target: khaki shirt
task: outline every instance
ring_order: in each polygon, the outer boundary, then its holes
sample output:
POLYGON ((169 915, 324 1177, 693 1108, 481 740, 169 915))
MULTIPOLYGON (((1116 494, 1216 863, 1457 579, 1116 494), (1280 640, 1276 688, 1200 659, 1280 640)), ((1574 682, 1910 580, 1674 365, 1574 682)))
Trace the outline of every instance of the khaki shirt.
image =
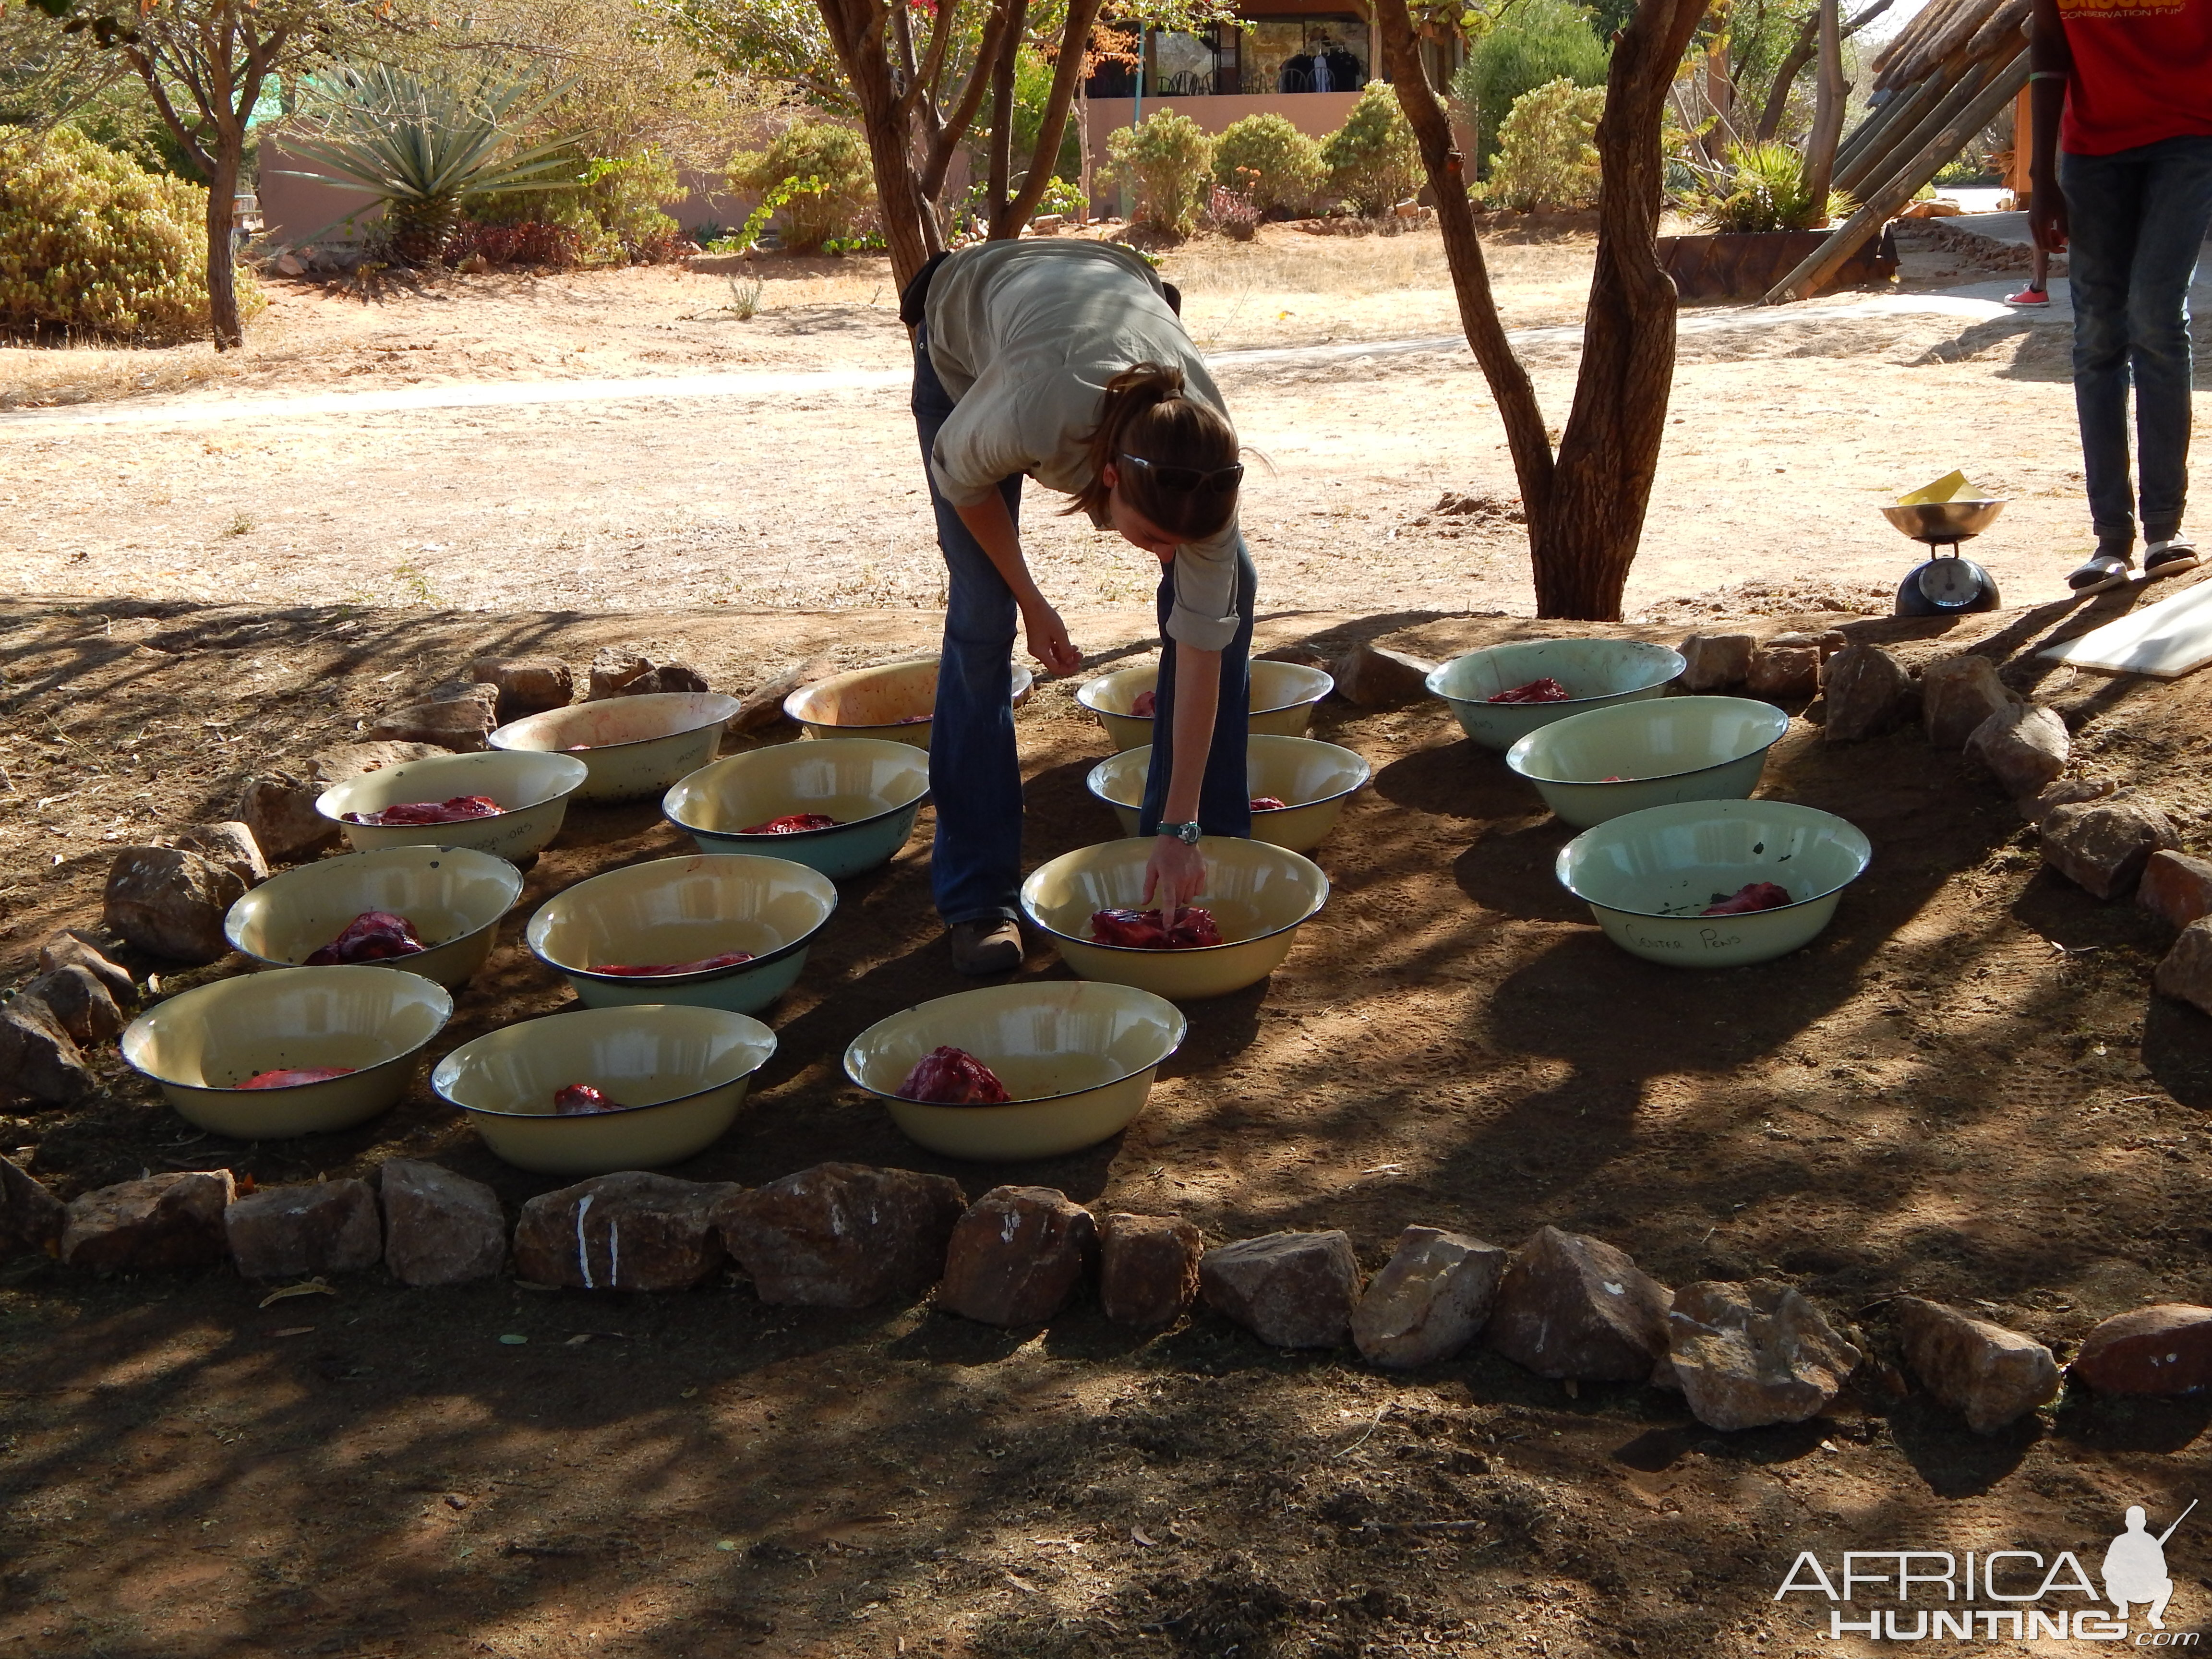
MULTIPOLYGON (((1087 440, 1097 426, 1106 381, 1138 362, 1155 362, 1182 368, 1188 393, 1228 416, 1221 395, 1149 264, 1119 246, 1086 241, 992 241, 957 251, 939 268, 928 290, 925 316, 930 362, 957 406, 937 435, 930 461, 939 492, 957 507, 980 504, 1008 477, 1025 473, 1048 489, 1074 495, 1092 483, 1087 440)), ((1241 534, 1235 517, 1215 536, 1179 546, 1173 565, 1175 601, 1165 631, 1180 643, 1210 651, 1226 647, 1237 633, 1236 565, 1241 534)))

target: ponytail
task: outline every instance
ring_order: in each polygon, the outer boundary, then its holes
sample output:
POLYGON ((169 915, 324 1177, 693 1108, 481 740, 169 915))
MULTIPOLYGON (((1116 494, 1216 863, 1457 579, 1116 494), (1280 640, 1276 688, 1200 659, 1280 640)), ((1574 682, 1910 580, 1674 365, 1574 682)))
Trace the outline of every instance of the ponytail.
POLYGON ((1160 487, 1150 471, 1121 465, 1120 457, 1131 454, 1160 465, 1210 471, 1235 465, 1240 450, 1237 433, 1219 410, 1187 394, 1183 371, 1170 365, 1142 362, 1115 374, 1106 385, 1098 425, 1086 441, 1091 480, 1065 511, 1087 513, 1095 522, 1104 522, 1111 491, 1103 481, 1106 466, 1116 465, 1121 494, 1127 503, 1158 527, 1184 540, 1200 540, 1219 531, 1236 513, 1237 493, 1172 491, 1160 487))

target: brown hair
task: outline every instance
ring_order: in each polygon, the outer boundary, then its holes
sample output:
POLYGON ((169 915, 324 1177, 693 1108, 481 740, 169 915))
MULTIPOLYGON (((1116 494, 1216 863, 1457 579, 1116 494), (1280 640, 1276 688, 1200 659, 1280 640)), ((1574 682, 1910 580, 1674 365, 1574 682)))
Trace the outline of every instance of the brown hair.
POLYGON ((1209 471, 1235 465, 1241 449, 1237 434, 1224 416, 1207 404, 1187 395, 1182 369, 1154 362, 1139 362, 1115 374, 1107 383, 1099 423, 1087 441, 1091 480, 1065 511, 1088 513, 1095 522, 1103 522, 1111 491, 1103 480, 1107 465, 1116 465, 1121 495, 1144 518, 1180 540, 1199 540, 1218 532, 1236 513, 1237 491, 1172 490, 1161 486, 1150 468, 1132 467, 1119 460, 1125 454, 1167 465, 1209 471))

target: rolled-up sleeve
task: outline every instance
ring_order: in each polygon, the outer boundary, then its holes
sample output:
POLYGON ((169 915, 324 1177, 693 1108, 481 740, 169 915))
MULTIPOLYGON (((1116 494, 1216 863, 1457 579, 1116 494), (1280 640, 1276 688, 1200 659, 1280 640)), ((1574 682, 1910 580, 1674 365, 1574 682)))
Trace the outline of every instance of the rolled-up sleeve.
POLYGON ((1237 520, 1211 538, 1179 546, 1173 565, 1175 599, 1165 629, 1170 639, 1195 649, 1215 651, 1224 649, 1235 638, 1242 620, 1236 609, 1237 562, 1241 534, 1237 520))

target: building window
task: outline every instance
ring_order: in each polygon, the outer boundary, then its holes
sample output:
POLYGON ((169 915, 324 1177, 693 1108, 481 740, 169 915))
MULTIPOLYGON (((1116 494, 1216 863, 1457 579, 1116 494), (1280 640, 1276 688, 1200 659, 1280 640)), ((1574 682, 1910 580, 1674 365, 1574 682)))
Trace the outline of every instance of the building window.
POLYGON ((1247 94, 1263 94, 1359 90, 1370 78, 1370 48, 1368 27, 1364 19, 1350 15, 1256 18, 1245 27, 1240 89, 1247 94))

